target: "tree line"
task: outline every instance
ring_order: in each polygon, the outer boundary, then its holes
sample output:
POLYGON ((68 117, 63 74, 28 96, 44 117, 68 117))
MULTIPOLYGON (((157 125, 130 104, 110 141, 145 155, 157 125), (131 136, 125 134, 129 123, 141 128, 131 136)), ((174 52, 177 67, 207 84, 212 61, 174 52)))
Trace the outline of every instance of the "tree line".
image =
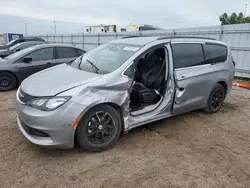
POLYGON ((239 14, 235 13, 233 13, 230 15, 229 15, 226 13, 222 14, 219 18, 219 19, 221 23, 221 25, 237 24, 246 23, 250 23, 250 17, 248 16, 245 17, 241 11, 239 14))

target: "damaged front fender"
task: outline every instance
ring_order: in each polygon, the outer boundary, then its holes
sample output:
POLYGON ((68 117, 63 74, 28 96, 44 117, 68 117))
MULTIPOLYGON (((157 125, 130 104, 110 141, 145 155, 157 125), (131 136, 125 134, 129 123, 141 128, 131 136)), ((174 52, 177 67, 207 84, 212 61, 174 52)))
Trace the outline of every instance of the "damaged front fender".
POLYGON ((93 83, 87 85, 81 86, 77 88, 70 92, 75 93, 77 89, 78 94, 73 97, 72 100, 73 101, 83 106, 83 111, 80 116, 82 116, 90 109, 95 106, 98 105, 106 103, 110 103, 120 107, 123 122, 124 126, 124 130, 128 129, 128 122, 129 114, 130 106, 129 108, 130 94, 130 88, 132 84, 133 80, 127 77, 124 77, 120 76, 119 79, 113 80, 111 83, 109 79, 100 79, 97 81, 93 83))

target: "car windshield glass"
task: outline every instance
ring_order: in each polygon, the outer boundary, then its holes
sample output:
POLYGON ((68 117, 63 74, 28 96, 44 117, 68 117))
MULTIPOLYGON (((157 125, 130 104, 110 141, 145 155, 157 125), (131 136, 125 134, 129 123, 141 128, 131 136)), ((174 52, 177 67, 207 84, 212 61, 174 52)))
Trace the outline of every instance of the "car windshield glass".
POLYGON ((31 51, 35 48, 32 47, 28 47, 30 48, 27 48, 12 54, 6 57, 5 59, 13 59, 18 58, 27 53, 30 51, 31 51))
POLYGON ((13 50, 17 48, 23 44, 24 43, 19 43, 15 45, 10 47, 10 48, 8 49, 13 50))
POLYGON ((107 74, 112 72, 122 65, 122 64, 138 51, 141 47, 136 45, 123 44, 113 43, 109 43, 100 46, 88 52, 71 63, 70 66, 86 71, 101 74, 107 74))
POLYGON ((5 45, 8 46, 15 42, 17 40, 12 40, 5 45))

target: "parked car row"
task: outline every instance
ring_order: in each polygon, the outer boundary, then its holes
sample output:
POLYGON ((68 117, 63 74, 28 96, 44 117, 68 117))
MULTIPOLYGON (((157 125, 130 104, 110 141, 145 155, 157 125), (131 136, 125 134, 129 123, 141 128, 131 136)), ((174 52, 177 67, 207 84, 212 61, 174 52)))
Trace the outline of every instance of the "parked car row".
POLYGON ((141 125, 197 109, 202 109, 209 113, 215 113, 220 109, 226 96, 230 92, 235 71, 235 66, 230 49, 226 44, 212 39, 195 37, 138 37, 117 40, 100 46, 82 55, 83 51, 79 49, 65 46, 44 44, 26 49, 9 56, 0 63, 7 71, 1 75, 2 89, 10 89, 21 83, 16 95, 18 127, 22 133, 30 142, 43 147, 73 148, 76 140, 84 148, 91 151, 102 151, 113 146, 121 134, 141 125), (77 56, 80 56, 70 63, 48 68, 53 65, 70 61, 77 56), (48 69, 32 74, 45 68, 48 69))
POLYGON ((5 45, 1 46, 0 45, 0 49, 7 49, 17 44, 24 42, 36 41, 45 42, 45 40, 41 38, 37 37, 22 37, 24 38, 16 39, 12 40, 5 45))
POLYGON ((45 42, 37 41, 28 41, 30 42, 25 42, 19 43, 8 48, 0 50, 0 57, 3 58, 8 56, 14 53, 29 47, 34 46, 40 44, 45 44, 45 42))
POLYGON ((50 44, 42 43, 38 41, 26 42, 20 43, 11 47, 18 46, 17 48, 21 50, 0 60, 0 91, 8 91, 13 89, 20 85, 23 80, 29 76, 37 72, 50 67, 60 64, 64 63, 68 63, 85 53, 82 49, 68 45, 58 44, 50 44), (22 49, 24 46, 29 48, 22 49), (33 46, 29 47, 32 43, 33 46))

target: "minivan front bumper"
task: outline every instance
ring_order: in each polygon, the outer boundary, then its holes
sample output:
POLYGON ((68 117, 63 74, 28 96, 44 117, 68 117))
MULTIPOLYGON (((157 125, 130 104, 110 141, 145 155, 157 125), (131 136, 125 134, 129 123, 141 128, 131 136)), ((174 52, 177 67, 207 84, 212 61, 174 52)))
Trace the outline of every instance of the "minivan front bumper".
POLYGON ((31 142, 36 145, 48 148, 74 148, 74 137, 75 133, 74 124, 77 119, 80 115, 83 110, 84 109, 82 105, 69 101, 57 109, 52 111, 42 111, 28 106, 20 103, 17 98, 17 121, 19 129, 24 136, 31 142))

